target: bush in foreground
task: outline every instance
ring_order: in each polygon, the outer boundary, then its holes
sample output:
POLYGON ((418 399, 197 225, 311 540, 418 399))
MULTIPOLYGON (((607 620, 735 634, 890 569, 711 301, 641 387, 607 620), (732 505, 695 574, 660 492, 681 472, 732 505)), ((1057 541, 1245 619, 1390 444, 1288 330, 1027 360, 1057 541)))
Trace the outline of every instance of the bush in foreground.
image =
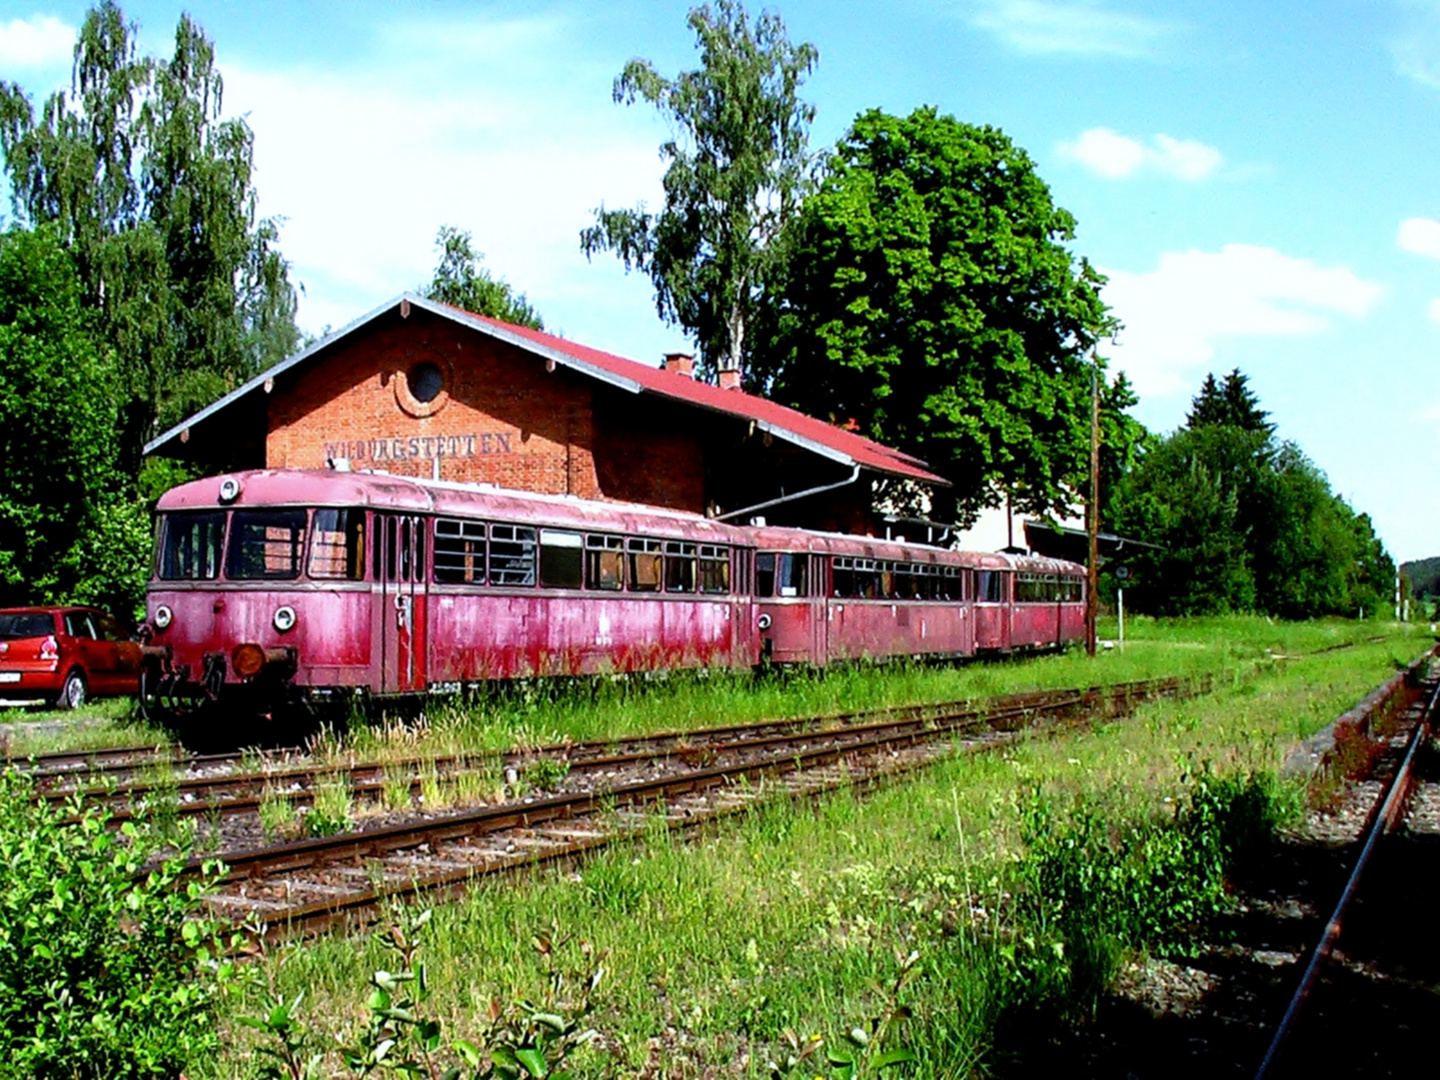
POLYGON ((146 864, 161 853, 163 840, 150 829, 129 822, 113 830, 109 810, 74 802, 60 811, 36 800, 32 781, 10 770, 0 775, 0 1076, 73 1080, 170 1077, 218 1047, 212 1016, 215 994, 229 967, 219 962, 215 925, 197 917, 203 893, 219 870, 210 864, 200 878, 181 881, 184 853, 173 853, 145 872, 146 864))

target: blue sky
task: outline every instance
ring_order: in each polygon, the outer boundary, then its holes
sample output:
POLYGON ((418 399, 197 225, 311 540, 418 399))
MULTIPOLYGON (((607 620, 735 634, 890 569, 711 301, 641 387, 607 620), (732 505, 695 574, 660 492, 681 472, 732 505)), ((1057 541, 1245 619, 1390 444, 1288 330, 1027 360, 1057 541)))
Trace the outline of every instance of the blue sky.
MULTIPOLYGON (((897 0, 859 4, 795 0, 775 5, 794 39, 814 42, 821 62, 803 92, 817 107, 814 144, 832 144, 862 108, 904 112, 928 103, 970 122, 997 125, 1032 154, 1055 196, 1080 222, 1074 248, 1111 276, 1104 296, 1127 326, 1106 352, 1143 395, 1135 415, 1156 431, 1176 427, 1205 373, 1243 369, 1284 437, 1296 439, 1403 560, 1440 551, 1440 0, 1271 0, 1267 3, 1112 0, 897 0)), ((246 3, 200 0, 186 6, 216 42, 230 114, 246 114, 255 133, 261 212, 285 217, 281 245, 305 289, 300 320, 309 331, 342 324, 430 276, 440 224, 470 229, 490 268, 527 293, 552 330, 649 363, 685 340, 656 319, 648 282, 607 259, 586 263, 576 237, 597 205, 659 204, 663 124, 645 108, 613 105, 610 82, 629 57, 646 56, 667 74, 696 63, 684 2, 625 0, 606 2, 246 3)), ((70 50, 85 4, 0 0, 0 73, 40 97, 68 83, 70 50)), ((167 48, 181 4, 126 3, 148 52, 167 48)))

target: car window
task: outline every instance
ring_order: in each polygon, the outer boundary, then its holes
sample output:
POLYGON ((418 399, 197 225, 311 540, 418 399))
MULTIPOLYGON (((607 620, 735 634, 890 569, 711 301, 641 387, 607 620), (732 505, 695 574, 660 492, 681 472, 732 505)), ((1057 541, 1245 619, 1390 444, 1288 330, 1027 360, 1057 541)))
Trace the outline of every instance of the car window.
POLYGON ((125 641, 129 636, 115 618, 107 614, 96 614, 91 617, 98 636, 101 640, 114 641, 125 641))
POLYGON ((47 612, 9 612, 0 614, 0 639, 9 640, 46 636, 55 634, 55 623, 52 615, 47 612))
POLYGON ((65 631, 70 637, 95 639, 96 635, 95 630, 91 623, 89 614, 85 612, 68 612, 64 614, 65 631))

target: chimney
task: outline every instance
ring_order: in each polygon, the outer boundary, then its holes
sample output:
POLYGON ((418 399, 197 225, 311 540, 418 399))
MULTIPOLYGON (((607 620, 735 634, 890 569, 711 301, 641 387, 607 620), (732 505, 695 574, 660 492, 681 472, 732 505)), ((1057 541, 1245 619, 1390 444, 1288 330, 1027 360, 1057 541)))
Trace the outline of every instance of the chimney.
POLYGON ((721 389, 730 390, 739 390, 741 386, 741 372, 737 369, 721 369, 718 374, 718 384, 721 389))
POLYGON ((694 360, 692 355, 678 352, 664 354, 664 370, 693 379, 694 360))

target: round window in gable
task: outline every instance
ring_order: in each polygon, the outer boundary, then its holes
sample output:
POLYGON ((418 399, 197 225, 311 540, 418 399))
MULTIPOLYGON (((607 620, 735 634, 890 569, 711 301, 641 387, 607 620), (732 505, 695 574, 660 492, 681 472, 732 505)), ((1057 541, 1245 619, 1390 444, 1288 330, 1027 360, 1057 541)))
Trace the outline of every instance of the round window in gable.
POLYGON ((439 366, 431 361, 422 361, 411 366, 406 375, 407 388, 411 396, 418 402, 426 404, 434 401, 444 389, 444 376, 439 366))

